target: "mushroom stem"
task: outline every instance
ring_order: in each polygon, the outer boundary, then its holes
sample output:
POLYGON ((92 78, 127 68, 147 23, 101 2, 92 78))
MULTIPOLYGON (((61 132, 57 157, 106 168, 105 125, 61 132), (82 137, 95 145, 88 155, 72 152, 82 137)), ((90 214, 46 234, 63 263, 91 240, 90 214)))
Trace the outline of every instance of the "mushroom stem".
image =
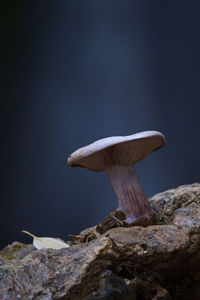
POLYGON ((115 193, 118 199, 119 207, 120 210, 123 211, 126 216, 126 222, 131 223, 138 219, 142 217, 150 218, 153 213, 152 209, 149 203, 141 185, 135 169, 133 166, 114 165, 107 169, 106 172, 108 176, 115 193))

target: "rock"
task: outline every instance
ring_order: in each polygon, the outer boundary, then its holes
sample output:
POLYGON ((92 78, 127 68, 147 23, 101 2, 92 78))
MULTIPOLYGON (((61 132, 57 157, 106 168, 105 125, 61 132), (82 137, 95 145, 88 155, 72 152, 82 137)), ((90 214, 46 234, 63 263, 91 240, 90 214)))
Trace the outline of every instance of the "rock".
POLYGON ((49 249, 36 250, 33 246, 21 244, 16 242, 0 251, 0 299, 19 300, 30 299, 47 300, 53 299, 74 300, 100 300, 105 299, 112 300, 123 299, 143 300, 200 299, 200 184, 193 184, 179 187, 156 195, 149 200, 157 216, 157 224, 144 227, 140 226, 125 227, 118 220, 101 222, 100 226, 90 228, 82 232, 78 237, 74 237, 74 242, 70 248, 57 250, 49 249), (104 230, 96 230, 106 223, 104 230))

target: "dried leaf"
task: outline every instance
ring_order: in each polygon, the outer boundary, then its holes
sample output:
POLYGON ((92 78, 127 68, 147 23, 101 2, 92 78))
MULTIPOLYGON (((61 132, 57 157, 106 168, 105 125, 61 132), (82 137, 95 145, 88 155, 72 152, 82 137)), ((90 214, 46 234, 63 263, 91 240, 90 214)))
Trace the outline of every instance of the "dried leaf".
POLYGON ((30 235, 33 239, 33 244, 37 249, 48 248, 55 249, 68 248, 69 246, 68 244, 59 239, 46 237, 38 237, 34 235, 27 231, 22 230, 23 233, 30 235))
POLYGON ((79 235, 77 235, 69 234, 70 239, 71 238, 75 241, 80 240, 81 236, 79 235))

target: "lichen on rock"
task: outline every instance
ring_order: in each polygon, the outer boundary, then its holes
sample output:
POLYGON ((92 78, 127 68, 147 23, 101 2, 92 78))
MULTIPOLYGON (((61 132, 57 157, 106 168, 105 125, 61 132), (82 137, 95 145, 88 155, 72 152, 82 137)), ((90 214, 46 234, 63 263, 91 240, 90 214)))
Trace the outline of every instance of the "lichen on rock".
POLYGON ((157 223, 145 227, 136 225, 128 227, 114 219, 106 223, 106 230, 98 231, 96 226, 82 232, 75 241, 70 248, 57 250, 49 249, 34 250, 33 246, 20 244, 20 248, 10 257, 8 252, 16 249, 16 243, 0 251, 0 299, 39 299, 43 300, 58 299, 74 300, 127 299, 150 299, 154 300, 163 299, 199 299, 200 289, 200 184, 193 184, 179 187, 156 195, 149 200, 157 216, 157 223))

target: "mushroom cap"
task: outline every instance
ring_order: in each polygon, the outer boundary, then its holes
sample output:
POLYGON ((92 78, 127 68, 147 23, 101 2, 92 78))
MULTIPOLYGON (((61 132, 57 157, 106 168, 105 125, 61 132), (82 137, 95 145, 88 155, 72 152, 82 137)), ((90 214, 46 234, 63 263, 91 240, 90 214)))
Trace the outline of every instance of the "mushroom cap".
POLYGON ((90 170, 97 171, 105 171, 110 167, 114 165, 132 165, 143 159, 147 156, 152 152, 162 147, 165 143, 165 139, 164 135, 157 131, 144 131, 133 135, 123 136, 117 136, 104 138, 97 141, 87 146, 81 148, 72 153, 68 158, 68 165, 72 167, 82 167, 90 170))

